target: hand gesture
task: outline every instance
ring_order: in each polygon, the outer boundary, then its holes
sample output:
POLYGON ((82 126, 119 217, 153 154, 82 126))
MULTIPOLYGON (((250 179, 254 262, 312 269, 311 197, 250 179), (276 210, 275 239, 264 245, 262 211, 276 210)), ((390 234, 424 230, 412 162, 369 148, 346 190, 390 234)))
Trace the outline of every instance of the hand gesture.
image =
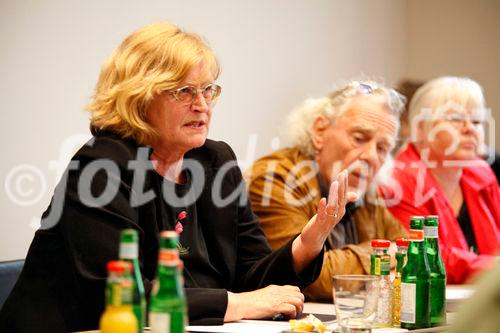
POLYGON ((300 272, 304 268, 316 257, 321 250, 325 241, 335 225, 341 220, 345 213, 345 207, 347 203, 357 200, 358 196, 355 192, 348 192, 348 177, 347 170, 343 170, 337 177, 337 179, 332 182, 330 186, 328 198, 321 198, 316 215, 312 217, 303 229, 301 234, 295 240, 292 246, 292 252, 294 259, 294 265, 296 272, 300 272))

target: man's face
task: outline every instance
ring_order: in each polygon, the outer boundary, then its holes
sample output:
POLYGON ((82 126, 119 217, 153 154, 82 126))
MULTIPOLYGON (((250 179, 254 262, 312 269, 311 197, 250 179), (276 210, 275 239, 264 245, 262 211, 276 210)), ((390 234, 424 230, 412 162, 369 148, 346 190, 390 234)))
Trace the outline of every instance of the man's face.
POLYGON ((333 181, 338 173, 344 169, 349 169, 349 190, 364 193, 378 171, 385 161, 394 145, 397 132, 397 118, 388 111, 384 104, 382 96, 361 95, 354 98, 350 103, 344 113, 339 116, 333 124, 325 122, 323 127, 318 119, 313 126, 313 143, 317 151, 316 156, 320 173, 329 184, 333 181))

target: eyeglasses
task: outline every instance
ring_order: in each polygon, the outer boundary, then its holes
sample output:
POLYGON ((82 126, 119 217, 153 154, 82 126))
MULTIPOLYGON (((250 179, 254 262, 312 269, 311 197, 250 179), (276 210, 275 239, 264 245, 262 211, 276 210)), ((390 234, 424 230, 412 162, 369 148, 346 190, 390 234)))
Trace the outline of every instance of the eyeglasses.
POLYGON ((441 119, 447 122, 448 122, 456 128, 459 129, 465 128, 467 124, 467 122, 469 122, 476 128, 484 125, 485 121, 482 119, 478 117, 467 116, 462 114, 446 114, 448 115, 444 115, 441 119))
POLYGON ((375 83, 367 82, 353 81, 348 84, 342 88, 335 91, 330 94, 330 98, 333 99, 341 95, 345 97, 354 95, 359 94, 371 94, 383 92, 383 89, 379 88, 375 83))
POLYGON ((387 88, 376 83, 371 81, 351 81, 350 83, 341 88, 330 93, 328 97, 333 101, 337 99, 345 99, 353 97, 359 94, 370 95, 381 95, 386 97, 387 103, 391 109, 398 113, 403 109, 405 100, 403 96, 393 89, 387 88))
POLYGON ((170 92, 176 100, 182 103, 190 104, 194 102, 197 97, 200 91, 205 100, 207 104, 214 104, 220 94, 222 89, 219 85, 215 84, 210 84, 202 88, 197 88, 193 86, 186 86, 178 88, 179 89, 171 90, 170 92))

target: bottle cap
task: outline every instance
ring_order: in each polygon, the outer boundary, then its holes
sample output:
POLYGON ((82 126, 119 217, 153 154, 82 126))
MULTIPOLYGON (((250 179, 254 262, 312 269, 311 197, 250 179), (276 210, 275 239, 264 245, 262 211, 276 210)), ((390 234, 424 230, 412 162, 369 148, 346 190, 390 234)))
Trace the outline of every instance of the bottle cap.
POLYGON ((130 229, 122 229, 120 237, 122 242, 137 242, 138 240, 138 234, 136 230, 134 229, 128 228, 130 229))
POLYGON ((409 244, 409 239, 407 238, 400 238, 396 240, 396 245, 399 246, 406 246, 406 248, 409 244))
MULTIPOLYGON (((422 216, 411 216, 410 221, 410 229, 423 229, 424 223, 425 218, 422 216)), ((410 233, 411 235, 411 232, 410 233)))
POLYGON ((436 215, 429 215, 425 217, 425 220, 424 225, 427 226, 438 226, 439 222, 439 217, 436 215))
POLYGON ((375 239, 371 241, 371 245, 372 247, 381 248, 386 248, 390 247, 391 242, 388 240, 379 239, 375 239))

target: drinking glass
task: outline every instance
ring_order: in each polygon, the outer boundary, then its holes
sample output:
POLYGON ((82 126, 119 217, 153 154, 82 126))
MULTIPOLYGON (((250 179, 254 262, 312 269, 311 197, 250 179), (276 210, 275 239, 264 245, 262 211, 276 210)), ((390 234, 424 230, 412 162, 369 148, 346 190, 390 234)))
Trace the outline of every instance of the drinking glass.
POLYGON ((333 297, 337 318, 340 328, 340 333, 370 333, 376 315, 377 307, 377 302, 379 291, 378 277, 366 275, 335 275, 333 278, 333 297))

